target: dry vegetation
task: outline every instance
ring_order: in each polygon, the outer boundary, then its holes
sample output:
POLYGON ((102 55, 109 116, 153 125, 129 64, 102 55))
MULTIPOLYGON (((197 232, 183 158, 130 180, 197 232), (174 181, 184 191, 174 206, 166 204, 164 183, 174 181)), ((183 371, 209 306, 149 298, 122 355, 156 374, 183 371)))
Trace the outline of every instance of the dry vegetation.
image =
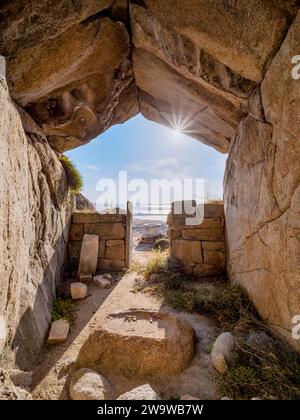
POLYGON ((145 282, 137 282, 137 290, 158 294, 162 297, 165 303, 179 311, 194 312, 203 314, 213 319, 220 331, 229 331, 234 334, 236 341, 236 347, 233 361, 225 374, 216 376, 216 380, 219 384, 222 394, 234 399, 249 399, 256 397, 263 399, 300 399, 300 356, 296 353, 285 343, 271 333, 259 317, 252 303, 242 289, 238 286, 216 281, 217 280, 205 281, 197 280, 197 287, 191 289, 191 284, 195 279, 181 273, 179 265, 170 259, 167 252, 155 252, 153 257, 145 267, 136 267, 145 278, 145 282), (154 283, 151 282, 152 274, 156 274, 154 283))

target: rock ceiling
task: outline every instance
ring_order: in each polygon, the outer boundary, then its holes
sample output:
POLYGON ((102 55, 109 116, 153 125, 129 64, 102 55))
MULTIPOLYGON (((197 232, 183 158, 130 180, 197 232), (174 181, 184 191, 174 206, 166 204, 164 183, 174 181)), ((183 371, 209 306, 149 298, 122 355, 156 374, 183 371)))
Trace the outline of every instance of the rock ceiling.
POLYGON ((143 0, 128 1, 124 0, 56 0, 4 1, 0 4, 0 53, 7 58, 7 76, 11 94, 14 100, 31 114, 45 132, 52 147, 61 152, 83 145, 115 124, 122 123, 140 112, 149 119, 182 131, 223 153, 228 151, 229 142, 243 116, 247 115, 249 99, 256 86, 260 84, 272 59, 280 46, 297 11, 297 0, 238 0, 143 0))

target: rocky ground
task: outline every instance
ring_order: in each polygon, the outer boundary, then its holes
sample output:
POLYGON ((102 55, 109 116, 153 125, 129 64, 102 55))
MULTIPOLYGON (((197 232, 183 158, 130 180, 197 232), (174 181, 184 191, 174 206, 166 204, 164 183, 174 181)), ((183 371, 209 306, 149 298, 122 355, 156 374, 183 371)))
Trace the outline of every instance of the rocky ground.
MULTIPOLYGON (((135 290, 137 273, 128 273, 117 277, 111 289, 100 289, 93 285, 89 286, 89 293, 87 298, 76 303, 76 318, 66 342, 55 346, 46 345, 35 368, 32 395, 32 399, 68 399, 69 376, 82 345, 100 320, 104 321, 109 314, 117 310, 128 310, 128 308, 149 308, 153 310, 174 312, 169 308, 163 307, 162 302, 157 298, 135 290)), ((180 397, 187 394, 203 399, 213 399, 220 398, 214 378, 214 373, 210 358, 209 350, 216 336, 216 331, 213 325, 206 317, 184 313, 179 313, 179 318, 185 321, 194 328, 196 335, 196 352, 190 364, 183 372, 178 374, 160 375, 146 379, 133 377, 127 378, 117 373, 105 371, 105 377, 111 385, 112 389, 110 397, 114 399, 120 395, 148 382, 161 398, 171 399, 180 397)))

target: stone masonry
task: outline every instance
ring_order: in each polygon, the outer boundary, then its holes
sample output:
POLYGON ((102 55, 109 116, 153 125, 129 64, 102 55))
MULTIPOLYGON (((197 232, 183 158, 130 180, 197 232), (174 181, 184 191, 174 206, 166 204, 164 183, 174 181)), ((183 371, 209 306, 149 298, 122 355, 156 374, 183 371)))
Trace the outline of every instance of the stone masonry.
POLYGON ((186 225, 187 214, 174 214, 174 205, 168 217, 168 234, 171 244, 171 255, 181 263, 184 271, 191 274, 201 277, 219 276, 225 273, 226 249, 225 251, 224 218, 224 209, 223 204, 204 204, 204 217, 201 224, 193 225, 186 225))
POLYGON ((87 212, 77 211, 73 213, 70 231, 68 252, 69 260, 69 270, 74 272, 78 270, 81 249, 83 238, 85 234, 92 235, 98 235, 99 239, 98 256, 97 270, 102 271, 118 271, 129 267, 130 263, 130 241, 131 219, 130 214, 103 214, 95 212, 87 212))

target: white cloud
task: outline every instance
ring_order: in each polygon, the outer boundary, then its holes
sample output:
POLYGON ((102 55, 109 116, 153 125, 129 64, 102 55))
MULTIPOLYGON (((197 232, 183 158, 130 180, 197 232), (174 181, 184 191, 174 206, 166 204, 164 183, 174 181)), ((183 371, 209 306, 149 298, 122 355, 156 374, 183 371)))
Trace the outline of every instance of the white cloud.
POLYGON ((85 164, 80 164, 81 167, 86 169, 94 171, 98 171, 102 169, 101 168, 91 164, 87 164, 83 163, 85 164))
POLYGON ((150 175, 156 178, 165 178, 169 179, 180 178, 191 178, 190 167, 183 168, 178 160, 174 158, 163 158, 165 159, 143 161, 136 163, 128 164, 124 169, 130 173, 141 174, 145 174, 150 175))

